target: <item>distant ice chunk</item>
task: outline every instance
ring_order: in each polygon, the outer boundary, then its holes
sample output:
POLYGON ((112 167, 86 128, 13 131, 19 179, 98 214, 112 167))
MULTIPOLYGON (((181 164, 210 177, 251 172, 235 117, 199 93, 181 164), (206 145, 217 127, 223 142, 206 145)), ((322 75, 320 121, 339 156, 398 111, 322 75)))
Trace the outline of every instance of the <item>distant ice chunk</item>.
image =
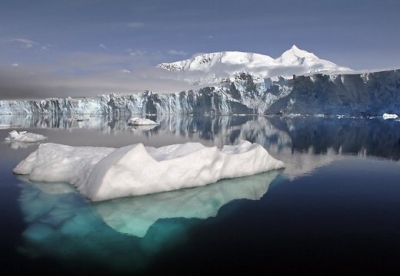
POLYGON ((133 126, 140 126, 153 125, 157 125, 157 123, 149 119, 137 117, 133 117, 128 121, 128 125, 133 126))
POLYGON ((106 200, 115 198, 149 194, 206 185, 216 182, 221 179, 246 176, 285 167, 283 162, 275 159, 260 144, 253 144, 247 141, 242 141, 236 146, 225 146, 221 151, 214 147, 206 147, 199 143, 177 144, 158 148, 146 147, 140 143, 117 149, 92 147, 73 147, 56 144, 41 144, 38 149, 17 165, 14 169, 14 173, 29 175, 29 179, 36 181, 52 181, 67 182, 75 185, 80 193, 94 201, 106 200))
POLYGON ((382 116, 384 120, 391 119, 397 119, 398 117, 398 115, 396 114, 384 113, 382 116))
POLYGON ((28 132, 24 131, 19 132, 15 130, 14 130, 10 132, 8 137, 5 138, 6 141, 11 142, 15 141, 17 142, 21 142, 32 143, 40 141, 47 139, 47 137, 42 135, 28 132))

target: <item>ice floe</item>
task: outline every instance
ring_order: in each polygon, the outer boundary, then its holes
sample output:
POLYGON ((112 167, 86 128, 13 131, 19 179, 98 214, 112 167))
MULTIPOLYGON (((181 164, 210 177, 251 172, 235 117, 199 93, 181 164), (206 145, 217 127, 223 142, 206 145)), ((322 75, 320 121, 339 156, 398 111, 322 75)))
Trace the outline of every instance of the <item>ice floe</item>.
POLYGON ((14 141, 19 142, 32 143, 41 141, 47 139, 47 137, 39 134, 32 133, 25 131, 17 132, 19 131, 14 130, 10 132, 8 137, 7 137, 4 139, 8 142, 12 142, 14 141))
POLYGON ((388 119, 397 119, 398 117, 398 115, 396 114, 385 113, 382 115, 383 119, 387 120, 388 119))
POLYGON ((285 167, 283 162, 272 157, 261 145, 242 140, 237 146, 224 146, 221 151, 216 147, 206 147, 199 143, 193 143, 177 144, 158 148, 146 147, 140 143, 116 149, 112 148, 90 147, 74 147, 51 143, 41 144, 38 149, 23 160, 14 168, 14 173, 28 175, 29 179, 35 181, 58 182, 67 182, 75 185, 80 193, 93 201, 98 201, 130 196, 142 195, 207 185, 222 179, 246 176, 285 167))
POLYGON ((133 126, 142 126, 153 125, 157 125, 157 123, 149 119, 137 117, 133 117, 128 121, 128 125, 133 126))

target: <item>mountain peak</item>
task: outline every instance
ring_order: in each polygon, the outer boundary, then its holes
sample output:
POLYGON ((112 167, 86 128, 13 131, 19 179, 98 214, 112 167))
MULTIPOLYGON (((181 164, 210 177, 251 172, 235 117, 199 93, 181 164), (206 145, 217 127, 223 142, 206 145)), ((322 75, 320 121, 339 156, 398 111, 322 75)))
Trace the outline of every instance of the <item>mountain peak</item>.
POLYGON ((318 59, 318 57, 314 55, 314 54, 304 50, 300 49, 295 45, 293 45, 290 49, 284 52, 280 58, 287 58, 291 59, 304 58, 311 58, 318 59))
POLYGON ((296 51, 301 50, 295 45, 294 44, 291 48, 291 50, 296 51))

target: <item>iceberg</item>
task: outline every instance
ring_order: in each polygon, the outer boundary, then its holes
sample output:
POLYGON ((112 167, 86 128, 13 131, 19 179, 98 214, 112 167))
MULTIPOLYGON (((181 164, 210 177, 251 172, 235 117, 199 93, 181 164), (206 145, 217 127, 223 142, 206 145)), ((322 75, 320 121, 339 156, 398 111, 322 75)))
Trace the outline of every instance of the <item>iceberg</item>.
POLYGON ((137 117, 136 117, 129 119, 128 125, 133 126, 142 126, 153 125, 157 125, 157 123, 149 119, 137 117))
POLYGON ((398 117, 398 115, 396 114, 384 113, 382 116, 384 120, 391 119, 397 119, 398 117))
POLYGON ((8 142, 13 142, 13 141, 17 142, 21 142, 32 143, 41 141, 47 139, 47 137, 39 134, 32 133, 25 131, 17 132, 19 131, 14 130, 10 132, 8 137, 7 137, 4 139, 8 142))
POLYGON ((38 149, 23 160, 13 169, 14 173, 25 175, 32 181, 59 182, 67 182, 76 186, 78 191, 84 196, 93 201, 107 200, 116 198, 150 194, 207 185, 222 179, 241 177, 260 173, 284 167, 284 163, 274 158, 259 144, 242 141, 238 145, 230 146, 226 145, 220 150, 216 147, 206 147, 199 143, 190 143, 170 145, 158 148, 146 147, 140 143, 116 149, 112 148, 90 147, 74 147, 50 143, 41 144, 38 149))

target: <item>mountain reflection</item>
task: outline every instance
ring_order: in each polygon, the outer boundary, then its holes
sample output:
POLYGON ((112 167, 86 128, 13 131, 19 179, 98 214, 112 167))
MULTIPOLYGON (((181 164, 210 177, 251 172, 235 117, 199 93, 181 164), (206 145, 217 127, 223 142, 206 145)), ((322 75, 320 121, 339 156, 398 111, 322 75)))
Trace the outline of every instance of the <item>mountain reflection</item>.
POLYGON ((259 143, 272 153, 289 150, 293 152, 309 152, 315 154, 325 154, 330 151, 340 154, 367 155, 382 157, 396 160, 400 160, 400 122, 391 120, 373 119, 362 118, 358 119, 347 119, 307 117, 271 117, 245 116, 221 116, 217 117, 197 116, 161 116, 148 118, 156 121, 159 125, 150 127, 131 127, 127 125, 128 118, 91 117, 79 118, 73 118, 45 116, 0 116, 0 125, 10 129, 19 128, 50 128, 73 129, 91 129, 106 134, 131 133, 135 135, 150 136, 179 136, 189 140, 196 138, 220 147, 226 144, 233 144, 241 140, 246 140, 259 143))

